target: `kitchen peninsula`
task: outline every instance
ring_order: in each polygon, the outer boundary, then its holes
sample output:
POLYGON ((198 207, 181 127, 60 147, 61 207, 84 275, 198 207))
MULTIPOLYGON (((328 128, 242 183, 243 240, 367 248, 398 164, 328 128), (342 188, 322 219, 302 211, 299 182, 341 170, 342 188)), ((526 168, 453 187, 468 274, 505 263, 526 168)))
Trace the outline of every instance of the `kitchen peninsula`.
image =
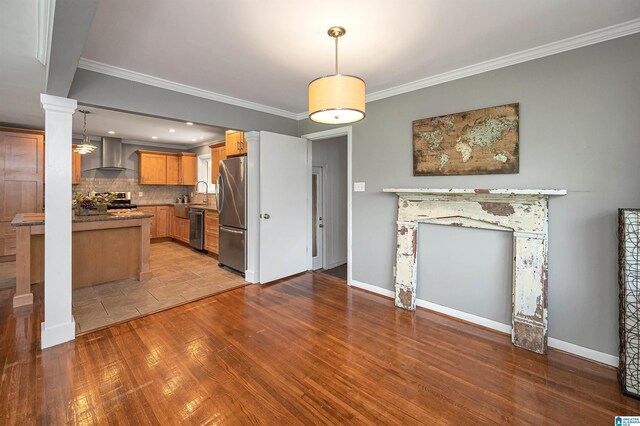
MULTIPOLYGON (((127 212, 85 216, 74 215, 72 230, 72 285, 73 289, 124 279, 133 278, 141 281, 150 277, 150 222, 152 215, 139 212, 127 212)), ((16 293, 13 300, 13 308, 33 304, 31 284, 44 282, 44 213, 25 213, 16 215, 11 224, 16 230, 16 293)))

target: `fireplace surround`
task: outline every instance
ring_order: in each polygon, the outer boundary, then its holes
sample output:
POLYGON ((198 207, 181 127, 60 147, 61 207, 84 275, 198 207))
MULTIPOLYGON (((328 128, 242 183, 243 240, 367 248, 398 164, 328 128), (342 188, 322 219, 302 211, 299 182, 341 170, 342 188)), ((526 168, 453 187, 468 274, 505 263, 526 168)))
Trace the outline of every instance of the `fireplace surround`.
POLYGON ((512 341, 514 345, 539 353, 546 353, 547 345, 548 227, 548 197, 566 195, 567 190, 491 189, 411 189, 389 188, 382 191, 398 194, 397 244, 395 290, 395 305, 406 310, 415 310, 417 266, 417 232, 419 223, 424 223, 505 231, 513 233, 513 253, 514 257, 512 297, 512 341))

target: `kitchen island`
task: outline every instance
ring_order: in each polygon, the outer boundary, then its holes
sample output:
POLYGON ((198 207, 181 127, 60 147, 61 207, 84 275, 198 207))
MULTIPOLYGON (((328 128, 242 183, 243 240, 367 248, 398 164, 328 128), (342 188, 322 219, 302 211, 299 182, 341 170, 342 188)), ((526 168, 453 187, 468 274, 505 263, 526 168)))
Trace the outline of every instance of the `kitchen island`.
MULTIPOLYGON (((133 278, 141 281, 150 278, 150 222, 152 215, 139 212, 125 212, 100 215, 82 216, 74 215, 72 229, 72 285, 73 289, 124 279, 133 278)), ((13 308, 33 304, 32 284, 44 282, 44 214, 34 213, 17 214, 11 223, 16 229, 16 293, 13 300, 13 308)))

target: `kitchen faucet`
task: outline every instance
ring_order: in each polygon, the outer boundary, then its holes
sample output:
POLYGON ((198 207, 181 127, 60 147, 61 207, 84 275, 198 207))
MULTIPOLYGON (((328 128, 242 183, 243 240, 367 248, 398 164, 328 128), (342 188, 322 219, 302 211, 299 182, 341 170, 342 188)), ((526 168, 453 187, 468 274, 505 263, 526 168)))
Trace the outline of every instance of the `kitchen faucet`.
POLYGON ((198 187, 199 183, 204 183, 205 185, 205 205, 208 205, 208 183, 205 181, 198 181, 195 185, 195 189, 196 195, 198 192, 198 187))

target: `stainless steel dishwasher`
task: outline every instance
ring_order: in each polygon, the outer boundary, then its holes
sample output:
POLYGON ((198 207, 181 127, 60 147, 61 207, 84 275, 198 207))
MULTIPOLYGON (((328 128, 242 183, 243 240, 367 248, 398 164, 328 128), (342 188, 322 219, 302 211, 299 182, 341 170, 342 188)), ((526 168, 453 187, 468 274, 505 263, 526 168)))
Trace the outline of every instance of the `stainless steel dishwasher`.
POLYGON ((200 251, 204 251, 204 219, 205 211, 202 209, 194 208, 190 208, 189 211, 190 228, 189 231, 189 241, 191 246, 196 249, 200 251))

